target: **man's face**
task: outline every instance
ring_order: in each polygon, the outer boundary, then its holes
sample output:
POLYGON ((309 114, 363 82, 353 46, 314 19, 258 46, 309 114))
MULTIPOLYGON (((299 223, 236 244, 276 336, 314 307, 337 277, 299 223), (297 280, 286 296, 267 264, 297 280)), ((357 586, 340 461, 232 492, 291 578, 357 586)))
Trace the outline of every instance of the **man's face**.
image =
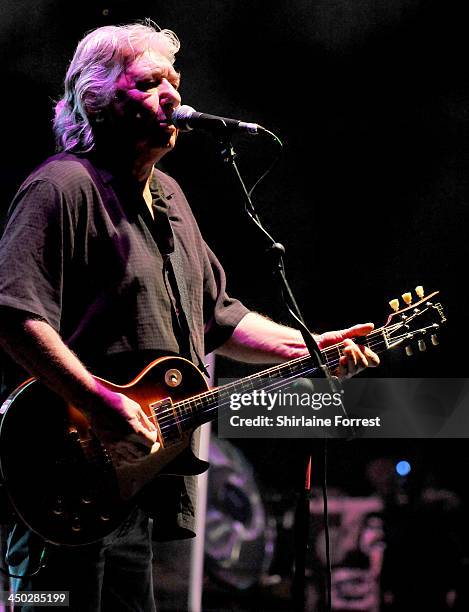
POLYGON ((179 76, 168 59, 157 51, 149 50, 132 62, 118 79, 116 83, 115 97, 110 107, 115 128, 123 132, 127 140, 139 147, 147 147, 152 150, 159 149, 163 154, 174 147, 178 131, 169 122, 173 109, 181 104, 181 98, 177 90, 179 85, 179 76))

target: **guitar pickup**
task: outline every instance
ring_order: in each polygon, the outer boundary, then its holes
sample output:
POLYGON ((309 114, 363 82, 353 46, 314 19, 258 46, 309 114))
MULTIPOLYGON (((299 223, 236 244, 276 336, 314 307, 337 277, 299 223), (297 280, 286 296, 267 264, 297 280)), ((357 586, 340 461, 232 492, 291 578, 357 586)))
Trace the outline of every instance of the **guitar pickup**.
POLYGON ((180 416, 173 403, 172 399, 168 397, 150 404, 153 418, 158 430, 158 437, 163 448, 168 442, 180 439, 182 432, 179 422, 180 416))

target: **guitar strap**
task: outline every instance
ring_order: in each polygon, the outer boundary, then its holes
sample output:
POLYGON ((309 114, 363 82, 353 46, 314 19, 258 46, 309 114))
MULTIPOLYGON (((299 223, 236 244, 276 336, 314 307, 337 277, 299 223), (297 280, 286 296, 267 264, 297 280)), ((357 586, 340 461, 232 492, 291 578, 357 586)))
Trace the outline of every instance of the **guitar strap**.
MULTIPOLYGON (((207 377, 208 373, 194 341, 194 325, 192 317, 192 310, 190 306, 190 298, 185 275, 182 256, 182 249, 177 235, 171 228, 173 241, 173 251, 169 254, 167 265, 169 266, 172 278, 173 292, 178 303, 178 311, 177 315, 181 328, 186 331, 186 336, 189 341, 189 348, 192 360, 207 377)), ((164 200, 169 200, 173 194, 166 194, 163 183, 160 179, 154 181, 157 191, 159 197, 164 200)))
POLYGON ((198 366, 204 374, 209 376, 202 359, 201 359, 194 342, 193 323, 191 312, 189 295, 183 269, 180 246, 177 236, 174 234, 174 250, 169 259, 169 264, 172 268, 174 279, 179 297, 180 309, 179 318, 183 320, 183 324, 187 329, 192 359, 198 366))

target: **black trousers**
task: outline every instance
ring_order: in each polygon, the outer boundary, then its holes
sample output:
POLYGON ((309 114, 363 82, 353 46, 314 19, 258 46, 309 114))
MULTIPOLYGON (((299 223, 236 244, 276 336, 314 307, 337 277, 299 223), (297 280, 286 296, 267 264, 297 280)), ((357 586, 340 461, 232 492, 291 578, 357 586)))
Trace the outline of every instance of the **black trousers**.
MULTIPOLYGON (((122 526, 99 543, 83 547, 62 547, 48 546, 47 559, 47 566, 40 571, 38 575, 27 579, 10 579, 13 591, 69 591, 70 607, 62 609, 78 612, 155 612, 156 608, 153 593, 151 531, 148 516, 137 508, 122 526)), ((43 547, 43 542, 38 536, 22 525, 16 524, 11 532, 8 541, 7 561, 12 574, 22 574, 32 572, 37 566, 43 547)), ((23 612, 36 610, 42 612, 50 609, 56 612, 62 608, 22 606, 23 612)))

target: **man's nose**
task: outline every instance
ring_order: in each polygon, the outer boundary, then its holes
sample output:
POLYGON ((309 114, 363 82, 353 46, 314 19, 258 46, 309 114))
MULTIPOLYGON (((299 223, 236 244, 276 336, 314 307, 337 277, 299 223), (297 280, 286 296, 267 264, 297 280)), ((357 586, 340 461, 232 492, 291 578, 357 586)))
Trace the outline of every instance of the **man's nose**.
POLYGON ((160 93, 160 103, 162 108, 166 111, 171 111, 175 108, 181 104, 181 97, 179 93, 171 83, 167 79, 163 79, 162 86, 160 93))

